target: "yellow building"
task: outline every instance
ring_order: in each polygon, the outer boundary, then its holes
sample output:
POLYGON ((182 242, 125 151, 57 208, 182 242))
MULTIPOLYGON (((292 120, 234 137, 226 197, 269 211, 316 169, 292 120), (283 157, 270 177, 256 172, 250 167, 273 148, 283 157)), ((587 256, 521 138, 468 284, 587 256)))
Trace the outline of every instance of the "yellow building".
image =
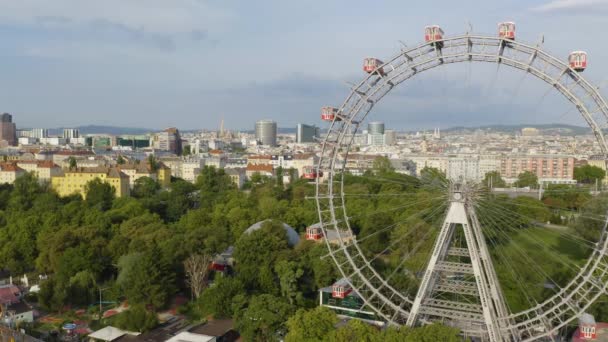
POLYGON ((171 169, 161 162, 159 162, 158 165, 157 176, 157 180, 161 187, 162 188, 167 188, 170 186, 171 180, 171 169))
POLYGON ((605 171, 606 175, 603 181, 602 181, 604 184, 608 184, 608 174, 607 170, 606 161, 602 156, 592 156, 588 159, 587 164, 593 166, 598 167, 605 171))
POLYGON ((141 163, 139 164, 129 164, 117 165, 118 169, 129 177, 130 181, 130 187, 133 188, 136 182, 139 178, 146 177, 150 178, 156 181, 160 184, 161 188, 165 188, 169 187, 170 183, 171 171, 168 167, 161 163, 158 163, 158 167, 156 171, 152 170, 152 168, 146 163, 141 163))
POLYGON ((100 167, 98 168, 79 168, 71 170, 67 169, 60 175, 52 177, 51 182, 53 189, 61 196, 66 196, 78 193, 86 197, 85 187, 88 182, 97 178, 106 183, 110 184, 115 190, 116 198, 130 195, 129 177, 122 172, 115 168, 100 167))

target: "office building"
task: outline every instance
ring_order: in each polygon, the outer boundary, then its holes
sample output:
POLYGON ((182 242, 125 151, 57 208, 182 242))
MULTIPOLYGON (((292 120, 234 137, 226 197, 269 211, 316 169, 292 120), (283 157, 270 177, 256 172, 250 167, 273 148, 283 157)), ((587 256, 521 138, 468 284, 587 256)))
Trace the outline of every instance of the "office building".
POLYGON ((49 129, 39 128, 36 128, 32 129, 30 134, 29 137, 38 139, 47 138, 49 137, 48 130, 49 129))
POLYGON ((5 141, 9 145, 13 146, 17 144, 16 131, 16 125, 12 121, 12 115, 8 114, 9 113, 5 113, 0 116, 0 141, 5 141))
POLYGON ((297 124, 296 137, 296 143, 311 143, 315 142, 315 138, 319 138, 319 128, 313 125, 308 125, 299 123, 297 124))
POLYGON ((386 130, 384 136, 384 144, 387 145, 391 146, 396 144, 397 140, 396 131, 392 130, 386 130))
POLYGON ((277 146, 277 124, 275 121, 267 120, 261 120, 256 122, 255 129, 255 135, 256 141, 262 145, 271 146, 277 146))
POLYGON ((68 128, 64 128, 63 131, 63 138, 68 139, 68 140, 71 139, 79 138, 80 137, 78 129, 68 128))
POLYGON ((367 144, 373 146, 378 146, 385 145, 385 127, 383 122, 370 122, 368 125, 367 144))
POLYGON ((177 155, 181 155, 182 149, 181 136, 178 129, 174 127, 165 129, 163 132, 156 133, 151 136, 151 141, 150 145, 154 148, 159 150, 172 152, 172 153, 177 155))
POLYGON ((385 132, 385 126, 383 122, 379 122, 377 121, 375 122, 370 122, 368 125, 368 134, 384 134, 385 132))
POLYGON ((538 178, 563 179, 573 179, 575 161, 574 157, 565 155, 523 155, 519 156, 509 155, 501 159, 500 170, 502 178, 517 178, 519 174, 528 171, 536 174, 538 178))

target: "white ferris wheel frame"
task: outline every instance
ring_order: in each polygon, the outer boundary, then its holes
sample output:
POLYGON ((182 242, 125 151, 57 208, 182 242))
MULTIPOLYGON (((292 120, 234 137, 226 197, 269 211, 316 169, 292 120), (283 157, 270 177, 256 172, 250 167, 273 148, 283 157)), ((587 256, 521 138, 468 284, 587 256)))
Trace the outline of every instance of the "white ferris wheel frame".
MULTIPOLYGON (((608 106, 598 90, 566 63, 542 50, 540 44, 535 46, 516 41, 490 36, 466 34, 460 36, 443 38, 439 43, 427 42, 412 48, 403 49, 381 66, 383 72, 370 74, 354 87, 340 108, 322 143, 322 150, 317 167, 326 177, 316 180, 316 199, 320 225, 325 237, 327 230, 336 230, 339 244, 335 245, 326 240, 329 253, 341 274, 361 297, 366 305, 389 324, 402 325, 406 323, 413 300, 393 287, 375 270, 358 245, 351 230, 349 219, 345 209, 344 186, 343 178, 349 153, 355 136, 368 114, 376 104, 396 86, 422 72, 447 64, 465 62, 484 62, 502 64, 530 73, 556 89, 574 105, 592 130, 600 146, 604 160, 608 159, 608 145, 601 129, 608 128, 608 106)), ((573 279, 555 295, 529 309, 500 318, 501 333, 506 340, 529 341, 544 337, 551 337, 561 328, 574 320, 608 290, 608 240, 606 223, 603 228, 601 236, 587 262, 573 279)), ((457 320, 463 318, 446 308, 442 314, 445 318, 457 320)), ((483 327, 463 332, 475 335, 483 332, 483 327)))

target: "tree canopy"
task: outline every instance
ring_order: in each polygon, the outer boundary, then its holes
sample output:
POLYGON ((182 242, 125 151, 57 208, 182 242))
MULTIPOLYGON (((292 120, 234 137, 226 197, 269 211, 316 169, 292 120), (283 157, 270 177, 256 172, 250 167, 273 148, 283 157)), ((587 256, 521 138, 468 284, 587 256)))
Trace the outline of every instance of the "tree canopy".
POLYGON ((601 183, 606 176, 605 170, 599 167, 590 165, 589 164, 577 167, 574 168, 574 177, 579 183, 588 184, 595 184, 596 182, 601 183))

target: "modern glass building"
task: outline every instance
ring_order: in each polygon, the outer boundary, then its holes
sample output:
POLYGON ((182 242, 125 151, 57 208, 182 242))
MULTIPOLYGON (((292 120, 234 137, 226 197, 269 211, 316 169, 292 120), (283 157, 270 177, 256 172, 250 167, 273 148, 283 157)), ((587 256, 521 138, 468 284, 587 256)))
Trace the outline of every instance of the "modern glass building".
POLYGON ((299 123, 297 124, 296 137, 296 143, 311 143, 315 142, 315 138, 319 138, 319 128, 313 125, 308 125, 299 123))
POLYGON ((255 136, 257 141, 263 145, 270 146, 277 146, 277 122, 270 120, 261 120, 256 122, 255 129, 255 136))

